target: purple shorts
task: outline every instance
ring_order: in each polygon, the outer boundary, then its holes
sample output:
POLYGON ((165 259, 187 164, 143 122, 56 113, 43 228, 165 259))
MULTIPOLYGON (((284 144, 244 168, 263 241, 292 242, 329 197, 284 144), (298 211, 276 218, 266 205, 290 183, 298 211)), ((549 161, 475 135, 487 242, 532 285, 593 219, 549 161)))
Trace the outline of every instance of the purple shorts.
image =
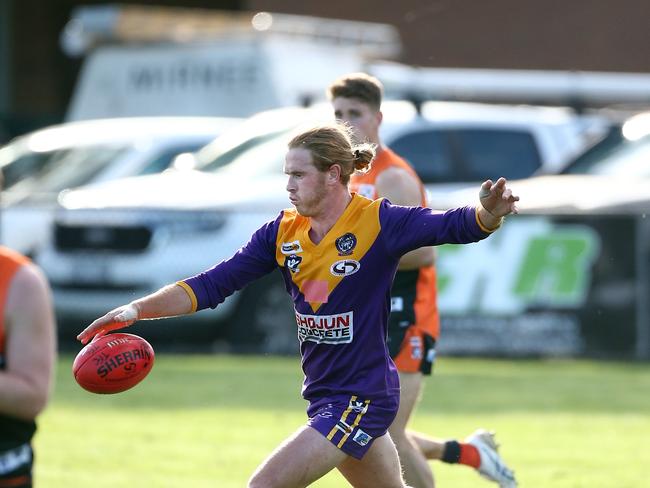
POLYGON ((399 405, 399 395, 370 400, 361 398, 354 395, 339 395, 341 396, 326 397, 310 404, 307 411, 309 417, 308 425, 318 431, 337 447, 347 454, 357 459, 361 459, 368 450, 375 439, 385 434, 392 423, 397 413, 399 405))

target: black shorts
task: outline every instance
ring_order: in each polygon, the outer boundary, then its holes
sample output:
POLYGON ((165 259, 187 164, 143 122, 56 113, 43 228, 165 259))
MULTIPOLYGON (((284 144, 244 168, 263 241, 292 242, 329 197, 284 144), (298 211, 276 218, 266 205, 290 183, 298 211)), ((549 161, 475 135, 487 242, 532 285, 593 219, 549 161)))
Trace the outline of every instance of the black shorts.
POLYGON ((397 274, 391 292, 391 311, 389 317, 387 343, 390 355, 401 373, 412 373, 421 372, 426 375, 431 374, 435 357, 435 340, 429 332, 422 327, 415 325, 416 319, 415 305, 416 295, 417 270, 413 271, 402 271, 397 274))

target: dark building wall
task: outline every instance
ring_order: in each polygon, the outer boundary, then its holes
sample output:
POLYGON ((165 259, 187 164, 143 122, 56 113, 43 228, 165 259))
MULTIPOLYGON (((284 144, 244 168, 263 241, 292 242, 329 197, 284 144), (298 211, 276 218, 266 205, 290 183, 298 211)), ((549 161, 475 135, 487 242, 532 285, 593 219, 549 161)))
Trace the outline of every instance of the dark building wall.
POLYGON ((392 23, 399 28, 405 49, 401 60, 407 63, 428 66, 494 68, 650 72, 650 3, 646 0, 483 0, 410 0, 390 1, 372 0, 307 2, 303 0, 245 0, 245 7, 250 9, 392 23))

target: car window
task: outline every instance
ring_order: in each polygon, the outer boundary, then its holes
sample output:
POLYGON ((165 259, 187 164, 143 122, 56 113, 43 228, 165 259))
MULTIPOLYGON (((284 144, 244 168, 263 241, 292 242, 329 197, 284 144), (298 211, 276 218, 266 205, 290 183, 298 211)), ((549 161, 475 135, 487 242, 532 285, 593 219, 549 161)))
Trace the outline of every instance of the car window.
POLYGON ((591 145, 584 151, 569 162, 562 172, 569 174, 582 174, 589 173, 592 165, 616 151, 622 145, 628 142, 623 136, 621 126, 616 126, 611 128, 607 134, 599 140, 591 145))
POLYGON ((636 140, 630 140, 624 137, 620 127, 616 127, 603 139, 573 160, 562 173, 571 174, 626 174, 640 176, 650 176, 650 135, 636 140))
POLYGON ((176 156, 183 153, 192 153, 203 147, 203 144, 196 143, 194 144, 190 144, 176 145, 171 147, 167 147, 158 152, 154 158, 146 164, 138 174, 143 175, 159 173, 170 167, 176 156))
POLYGON ((567 168, 566 172, 572 174, 580 174, 584 173, 588 174, 642 176, 650 176, 650 135, 640 139, 632 141, 623 138, 617 145, 610 145, 609 147, 599 146, 599 151, 597 154, 601 157, 595 157, 595 153, 588 159, 584 158, 567 168))
POLYGON ((13 185, 11 190, 35 194, 56 193, 67 188, 83 185, 88 182, 102 169, 112 161, 131 149, 131 145, 102 146, 85 146, 70 148, 47 152, 37 153, 47 158, 39 171, 13 185))
POLYGON ((542 166, 538 149, 532 134, 524 131, 497 129, 432 129, 403 135, 390 144, 391 148, 409 162, 414 168, 424 183, 448 183, 472 181, 480 181, 502 175, 508 178, 522 178, 530 176, 542 166))
POLYGON ((446 134, 447 131, 435 130, 427 130, 403 135, 399 137, 389 145, 391 149, 408 161, 425 183, 446 182, 458 181, 459 177, 459 168, 454 164, 446 134))
POLYGON ((262 177, 270 175, 282 175, 285 157, 287 150, 287 145, 290 139, 289 131, 285 131, 272 138, 265 137, 263 141, 257 141, 257 144, 248 147, 244 149, 225 166, 215 168, 224 174, 235 174, 239 177, 253 178, 262 177))
MULTIPOLYGON (((290 131, 284 130, 253 137, 223 152, 215 152, 207 145, 196 154, 197 162, 197 169, 204 171, 213 171, 226 166, 242 158, 246 158, 248 153, 252 150, 270 141, 271 143, 290 131)), ((285 143, 285 151, 286 149, 286 139, 282 138, 285 143)))
POLYGON ((455 130, 452 137, 457 150, 461 157, 465 172, 466 181, 480 181, 501 176, 512 179, 529 177, 541 167, 541 160, 538 148, 531 133, 524 131, 497 129, 461 129, 455 130))
POLYGON ((20 181, 40 171, 48 162, 52 154, 50 153, 37 153, 29 151, 23 151, 15 155, 2 166, 4 181, 4 190, 8 189, 20 181))

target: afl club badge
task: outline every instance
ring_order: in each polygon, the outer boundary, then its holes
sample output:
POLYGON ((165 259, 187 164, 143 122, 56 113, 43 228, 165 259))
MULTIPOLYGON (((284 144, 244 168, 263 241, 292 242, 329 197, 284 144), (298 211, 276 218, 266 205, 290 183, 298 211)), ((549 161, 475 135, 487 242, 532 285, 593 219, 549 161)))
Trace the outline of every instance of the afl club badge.
POLYGON ((336 239, 335 244, 340 257, 341 256, 351 255, 357 243, 357 239, 355 235, 351 233, 346 233, 336 239))

